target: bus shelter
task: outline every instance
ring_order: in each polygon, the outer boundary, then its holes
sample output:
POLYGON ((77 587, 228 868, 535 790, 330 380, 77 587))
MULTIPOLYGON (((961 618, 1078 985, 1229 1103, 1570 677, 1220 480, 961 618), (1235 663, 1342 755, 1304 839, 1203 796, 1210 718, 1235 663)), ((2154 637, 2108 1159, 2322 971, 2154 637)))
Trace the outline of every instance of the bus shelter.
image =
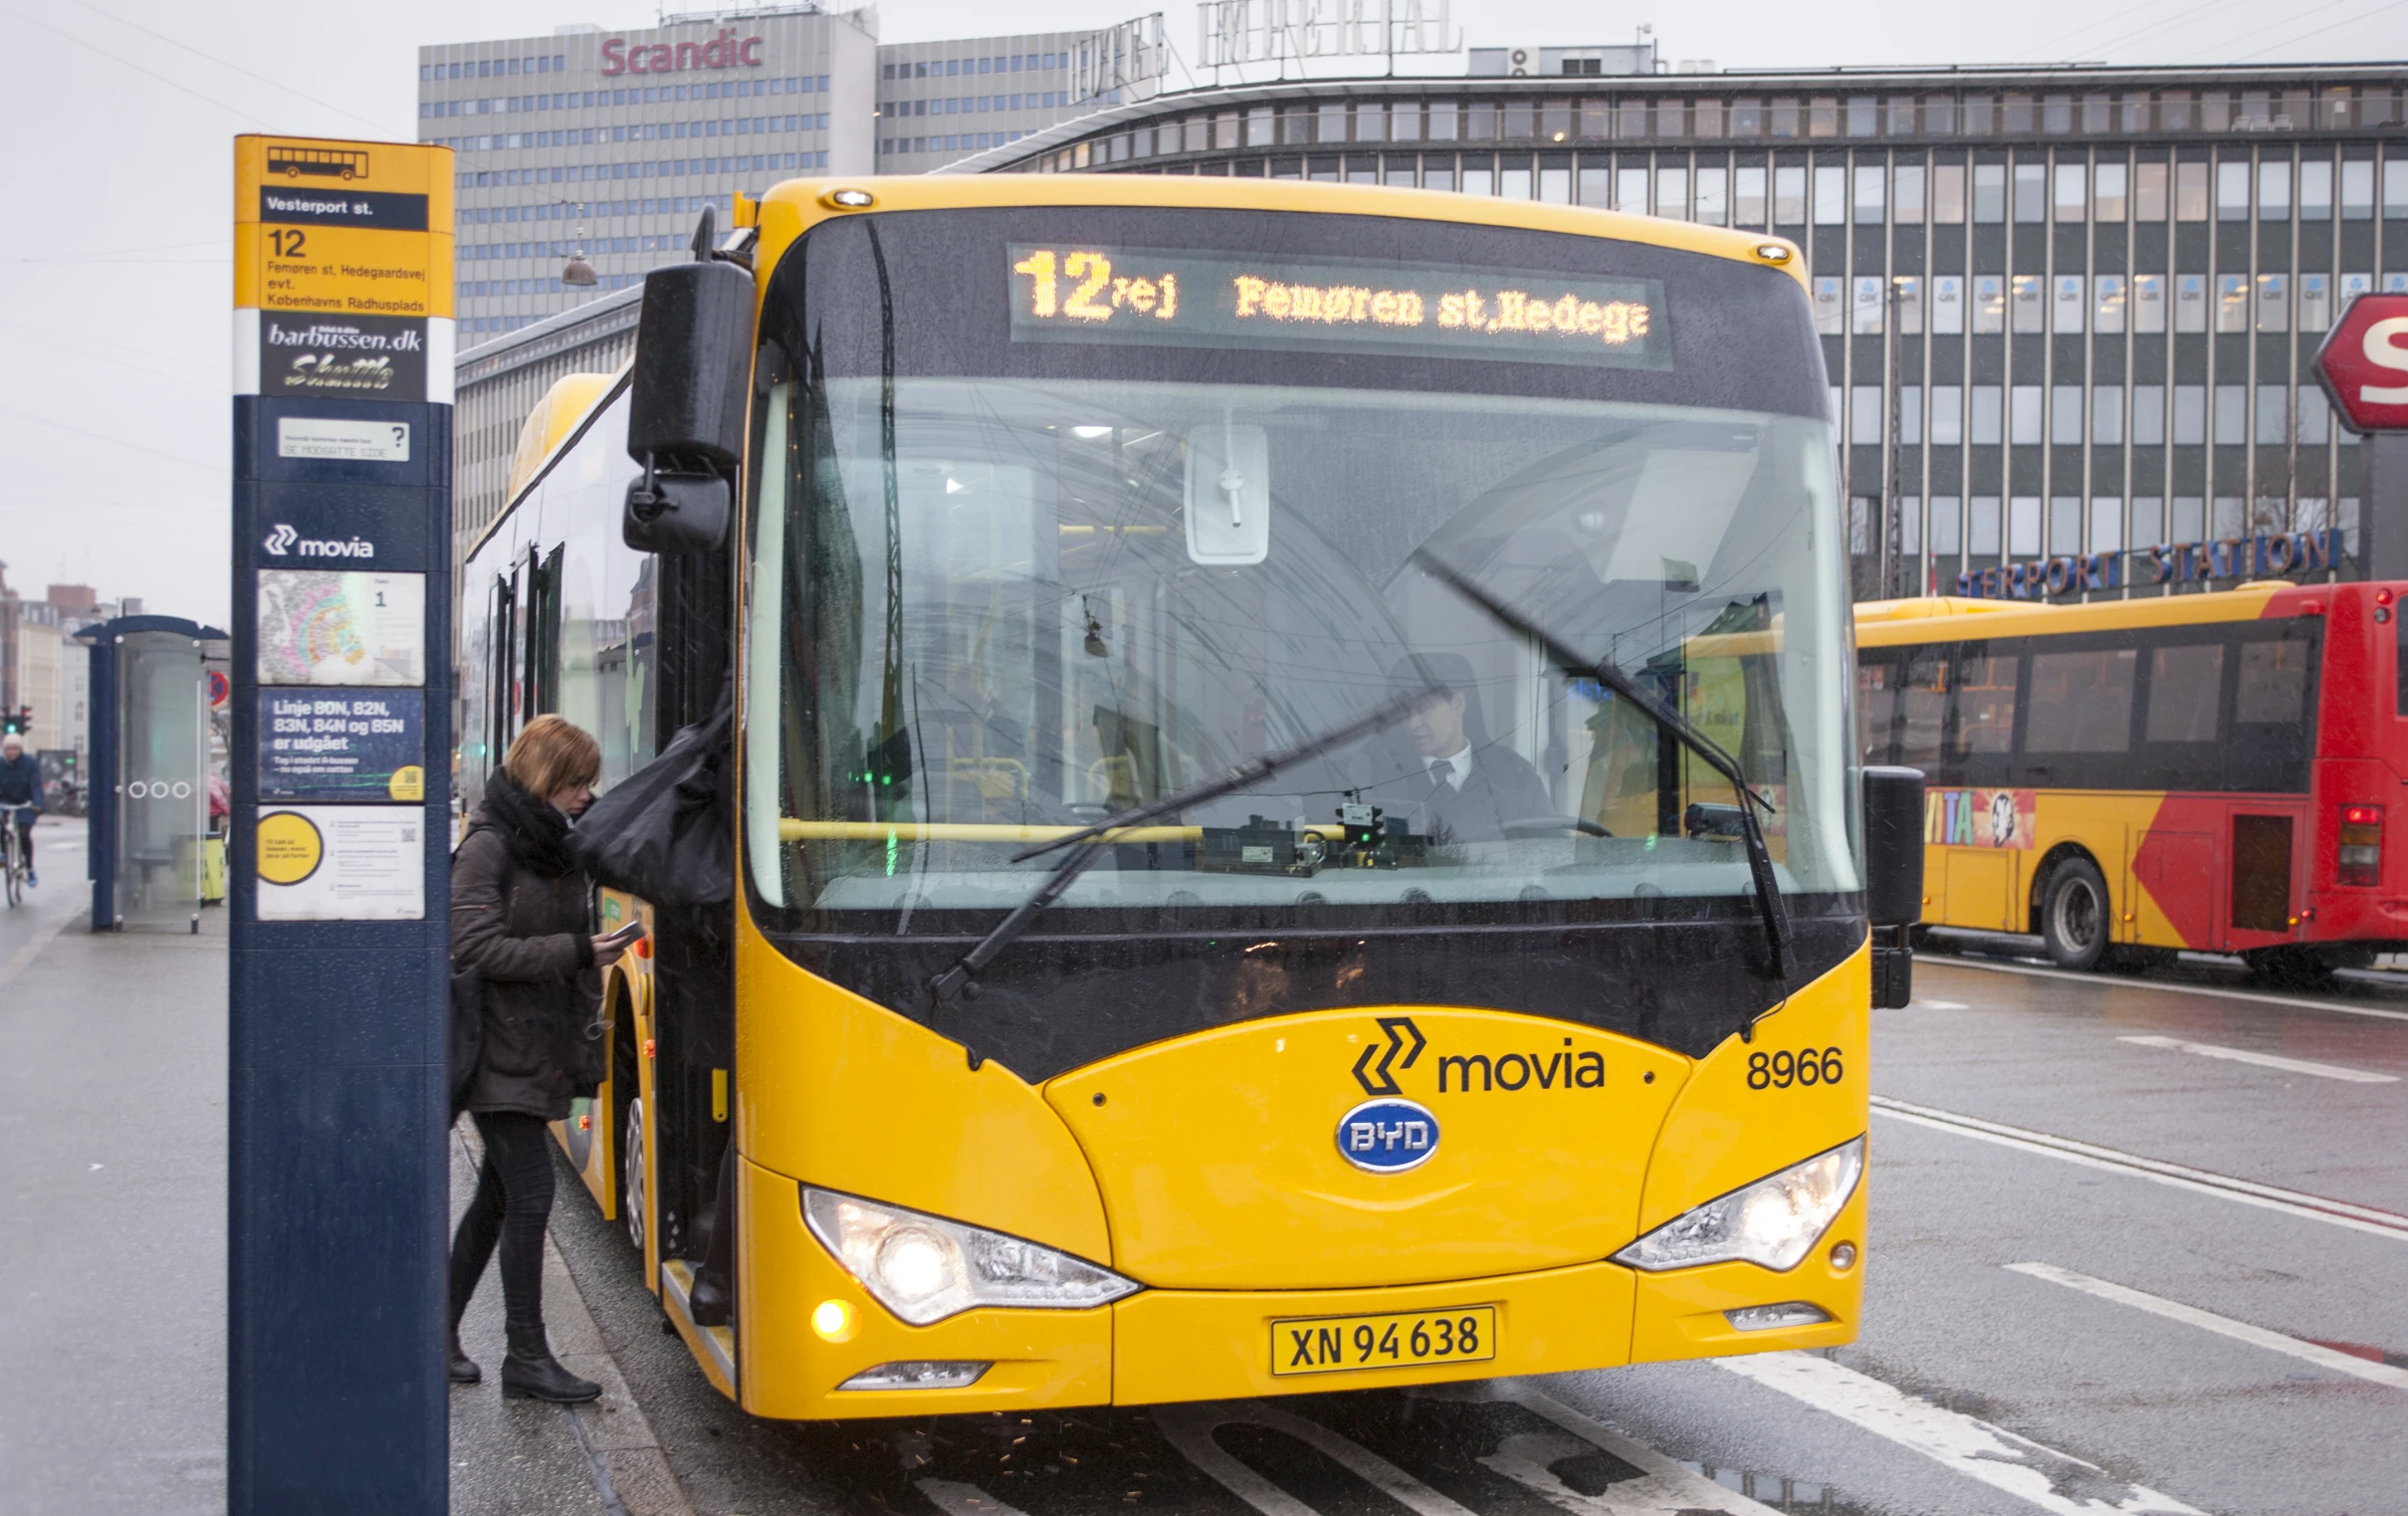
POLYGON ((88 864, 93 887, 92 929, 102 931, 137 927, 174 927, 197 933, 203 893, 209 828, 210 705, 205 643, 226 637, 223 631, 180 618, 137 614, 88 626, 75 634, 91 648, 88 864))

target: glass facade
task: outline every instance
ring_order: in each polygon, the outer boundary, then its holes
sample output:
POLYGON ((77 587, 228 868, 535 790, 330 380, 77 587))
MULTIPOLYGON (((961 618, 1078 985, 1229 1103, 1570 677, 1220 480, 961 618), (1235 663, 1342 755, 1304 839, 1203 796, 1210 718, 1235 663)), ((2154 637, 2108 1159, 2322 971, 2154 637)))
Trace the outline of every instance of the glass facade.
MULTIPOLYGON (((2408 149, 2398 69, 2289 69, 2002 74, 1976 89, 1959 77, 1854 75, 1842 93, 1826 77, 1649 78, 1644 91, 1487 80, 1293 84, 1162 99, 1069 124, 964 165, 997 170, 1199 173, 1408 186, 1576 204, 1780 233, 1803 247, 1838 422, 1859 596, 1944 592, 2043 559, 2082 560, 2048 580, 2057 593, 2158 593, 2152 546, 2338 531, 2340 572, 2355 569, 2362 449, 2331 420, 2310 360, 2343 305, 2364 290, 2408 290, 2408 149)), ((2162 589, 2246 577, 2246 551, 2185 555, 2162 589)))

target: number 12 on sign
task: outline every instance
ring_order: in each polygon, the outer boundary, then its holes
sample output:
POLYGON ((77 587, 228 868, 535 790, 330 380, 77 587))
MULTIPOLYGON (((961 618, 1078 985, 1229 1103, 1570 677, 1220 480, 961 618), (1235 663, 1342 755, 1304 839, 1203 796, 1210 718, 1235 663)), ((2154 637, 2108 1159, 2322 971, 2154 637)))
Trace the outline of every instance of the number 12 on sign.
POLYGON ((1176 319, 1180 295, 1177 275, 1167 271, 1153 277, 1115 275, 1110 257, 1099 252, 1073 251, 1059 257, 1053 250, 1037 249, 1012 265, 1012 272, 1030 278, 1028 316, 1039 321, 1063 319, 1095 323, 1109 322, 1117 315, 1149 316, 1166 322, 1176 319), (1074 285, 1064 299, 1060 286, 1065 279, 1074 285))

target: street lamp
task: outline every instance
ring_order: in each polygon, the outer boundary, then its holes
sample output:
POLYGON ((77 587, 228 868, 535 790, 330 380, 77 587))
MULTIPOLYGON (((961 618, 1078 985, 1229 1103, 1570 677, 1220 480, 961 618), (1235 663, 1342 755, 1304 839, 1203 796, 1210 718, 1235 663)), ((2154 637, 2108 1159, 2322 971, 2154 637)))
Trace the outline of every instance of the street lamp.
POLYGON ((561 282, 565 287, 590 288, 599 283, 596 272, 588 261, 582 246, 583 233, 582 216, 584 205, 580 201, 577 205, 578 220, 573 249, 560 275, 561 282))

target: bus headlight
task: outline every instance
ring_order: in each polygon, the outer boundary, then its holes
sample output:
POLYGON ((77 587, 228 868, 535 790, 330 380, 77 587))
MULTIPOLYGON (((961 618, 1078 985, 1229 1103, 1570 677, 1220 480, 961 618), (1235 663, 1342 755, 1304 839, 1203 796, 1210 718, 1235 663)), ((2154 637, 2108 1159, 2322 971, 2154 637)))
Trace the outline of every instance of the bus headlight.
POLYGON ((1731 1261, 1749 1261, 1778 1272, 1794 1268, 1807 1254, 1853 1194, 1862 1171, 1864 1141, 1861 1137, 1686 1211, 1614 1254, 1614 1261, 1643 1270, 1658 1271, 1731 1261))
POLYGON ((805 1186, 801 1190, 803 1214, 813 1234, 873 1297, 907 1324, 926 1325, 979 1306, 1077 1309, 1105 1304, 1139 1290, 1140 1284, 1066 1253, 998 1232, 805 1186))

